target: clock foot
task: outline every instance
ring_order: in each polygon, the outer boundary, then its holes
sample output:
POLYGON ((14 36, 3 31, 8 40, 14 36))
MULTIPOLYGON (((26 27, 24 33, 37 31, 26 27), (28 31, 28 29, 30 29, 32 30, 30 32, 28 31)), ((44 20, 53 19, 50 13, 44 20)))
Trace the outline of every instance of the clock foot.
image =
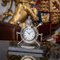
POLYGON ((40 47, 40 46, 39 42, 35 41, 38 46, 40 47))
POLYGON ((18 45, 19 47, 20 45, 23 41, 22 40, 16 44, 18 45))
POLYGON ((37 42, 31 44, 27 43, 23 42, 25 41, 21 41, 19 42, 18 42, 17 46, 20 47, 28 49, 34 49, 40 46, 41 45, 37 42))

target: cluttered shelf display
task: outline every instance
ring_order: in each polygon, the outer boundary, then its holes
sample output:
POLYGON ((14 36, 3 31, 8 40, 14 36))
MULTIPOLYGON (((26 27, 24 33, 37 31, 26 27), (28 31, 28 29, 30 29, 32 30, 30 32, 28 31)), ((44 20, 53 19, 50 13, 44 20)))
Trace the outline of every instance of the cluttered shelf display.
MULTIPOLYGON (((56 27, 56 25, 59 25, 60 22, 60 13, 59 13, 59 10, 57 10, 58 8, 57 7, 58 4, 60 6, 59 4, 60 2, 59 0, 54 0, 52 1, 52 0, 36 0, 37 1, 32 4, 32 6, 29 7, 29 8, 26 8, 26 10, 28 10, 28 12, 30 12, 31 17, 32 16, 33 21, 35 21, 36 23, 34 24, 43 23, 43 24, 49 23, 50 25, 54 27, 51 27, 50 31, 51 31, 51 29, 56 27), (53 4, 54 2, 56 2, 56 4, 53 4), (52 8, 54 8, 53 10, 52 8), (33 5, 33 4, 35 4, 33 5), (51 6, 53 6, 51 7, 51 6), (54 10, 56 10, 54 11, 54 10), (36 14, 34 15, 34 14, 36 14), (39 22, 37 23, 37 22, 39 22), (30 9, 31 8, 31 9, 30 9), (52 11, 51 11, 52 10, 52 11), (34 12, 34 13, 33 12, 34 12), (36 16, 37 15, 37 16, 36 16), (51 23, 50 23, 51 22, 51 23), (54 26, 55 26, 55 27, 54 26)), ((2 7, 4 7, 7 6, 8 3, 8 6, 9 7, 8 10, 6 10, 6 12, 3 13, 3 15, 1 19, 2 22, 7 22, 12 24, 19 24, 20 23, 20 27, 25 25, 24 22, 27 17, 27 12, 22 7, 21 8, 18 5, 24 6, 26 2, 24 3, 24 5, 20 4, 22 2, 20 1, 20 3, 19 3, 19 0, 14 0, 14 2, 13 2, 13 0, 9 0, 8 2, 7 0, 5 1, 5 0, 2 0, 2 7), (24 10, 21 10, 21 13, 20 13, 21 15, 18 14, 20 11, 16 12, 16 10, 19 10, 19 8, 24 10), (15 11, 13 11, 13 9, 12 9, 12 5, 13 7, 18 7, 15 9, 15 11), (22 23, 20 23, 21 21, 22 23), (24 14, 23 14, 24 11, 24 14), (4 3, 4 2, 6 2, 4 3), (14 2, 16 2, 14 3, 14 2), (8 17, 8 16, 10 16, 8 17), (12 17, 14 17, 12 18, 12 17), (17 22, 17 21, 19 21, 17 22), (9 3, 10 2, 10 3, 9 3), (15 4, 15 5, 14 4, 15 4), (8 12, 7 12, 8 11, 8 12), (15 13, 14 12, 15 12, 15 13), (15 17, 16 16, 16 17, 15 17), (16 18, 17 17, 17 18, 16 18)), ((26 4, 26 7, 27 7, 27 5, 29 5, 29 4, 26 4)), ((31 2, 30 2, 31 3, 31 2)), ((29 15, 29 14, 28 15, 29 15)), ((49 28, 50 28, 50 27, 49 28)))
MULTIPOLYGON (((59 22, 60 17, 60 13, 58 13, 60 9, 60 5, 59 2, 60 4, 59 0, 53 0, 55 1, 49 0, 8 0, 10 1, 6 0, 2 0, 3 2, 3 4, 1 5, 6 6, 9 1, 11 4, 9 9, 7 10, 9 11, 4 13, 4 19, 5 19, 5 17, 12 16, 12 18, 7 22, 14 25, 20 25, 18 26, 22 29, 21 30, 20 32, 16 32, 17 39, 18 39, 18 35, 22 36, 21 37, 21 41, 12 42, 8 48, 8 60, 43 60, 47 59, 45 60, 50 60, 54 59, 55 60, 59 60, 60 58, 60 53, 58 53, 60 50, 59 46, 60 45, 56 44, 56 40, 53 36, 45 39, 43 39, 43 35, 45 34, 41 33, 43 32, 39 33, 38 28, 39 27, 43 25, 44 24, 49 23, 54 24, 58 24, 59 22), (15 2, 15 5, 16 9, 14 13, 13 13, 11 9, 12 7, 13 2, 15 2), (40 35, 40 40, 38 40, 38 38, 40 35)), ((54 35, 55 37, 56 35, 56 33, 57 33, 57 35, 60 35, 60 32, 58 32, 58 33, 56 32, 54 35)), ((4 21, 6 21, 4 20, 2 20, 4 21)), ((43 28, 45 28, 44 26, 43 28)), ((49 28, 51 28, 50 26, 49 28)))

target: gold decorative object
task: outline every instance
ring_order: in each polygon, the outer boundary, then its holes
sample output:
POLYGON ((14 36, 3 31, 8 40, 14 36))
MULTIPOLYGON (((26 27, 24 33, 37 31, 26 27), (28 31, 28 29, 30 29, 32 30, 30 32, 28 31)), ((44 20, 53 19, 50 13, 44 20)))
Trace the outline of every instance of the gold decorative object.
POLYGON ((11 5, 8 12, 4 13, 5 16, 12 16, 12 17, 9 21, 9 23, 14 24, 18 24, 16 23, 21 22, 19 23, 21 27, 21 25, 20 23, 23 23, 23 25, 28 16, 31 16, 32 20, 37 21, 38 20, 37 13, 37 9, 35 8, 30 7, 33 5, 31 4, 35 5, 36 3, 36 1, 30 0, 14 0, 14 1, 16 5, 14 6, 16 6, 15 13, 12 12, 11 9, 13 2, 13 0, 8 0, 10 1, 3 0, 3 3, 5 4, 4 2, 6 2, 7 5, 8 2, 11 2, 11 5))
POLYGON ((60 20, 60 16, 59 18, 60 14, 60 13, 51 13, 51 23, 54 24, 58 24, 60 20))
POLYGON ((50 11, 53 12, 60 12, 60 4, 59 0, 50 0, 50 11))
POLYGON ((49 22, 49 18, 50 14, 48 13, 41 13, 42 22, 44 23, 48 23, 49 22))
POLYGON ((41 0, 40 11, 49 12, 49 0, 41 0))

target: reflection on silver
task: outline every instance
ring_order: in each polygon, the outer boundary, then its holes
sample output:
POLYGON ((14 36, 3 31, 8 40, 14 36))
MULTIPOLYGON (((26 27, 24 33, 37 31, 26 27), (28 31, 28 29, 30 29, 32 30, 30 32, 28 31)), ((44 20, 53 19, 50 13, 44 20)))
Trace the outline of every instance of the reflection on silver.
POLYGON ((36 60, 34 57, 30 56, 24 56, 24 58, 23 56, 21 60, 36 60))
POLYGON ((29 26, 33 26, 33 23, 30 17, 30 15, 26 21, 25 20, 26 27, 29 26))

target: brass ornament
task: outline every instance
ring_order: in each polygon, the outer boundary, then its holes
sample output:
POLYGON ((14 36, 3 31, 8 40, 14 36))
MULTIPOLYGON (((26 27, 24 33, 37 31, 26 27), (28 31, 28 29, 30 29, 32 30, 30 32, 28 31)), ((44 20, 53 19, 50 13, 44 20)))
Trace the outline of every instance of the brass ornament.
POLYGON ((31 15, 32 20, 37 21, 38 20, 37 13, 38 13, 36 8, 35 7, 33 8, 31 7, 32 3, 34 6, 36 3, 36 1, 30 0, 16 0, 12 1, 14 0, 9 0, 9 1, 4 0, 3 4, 5 1, 7 5, 8 2, 12 3, 11 4, 10 7, 8 11, 9 12, 7 12, 2 15, 7 16, 12 16, 12 17, 8 22, 8 23, 13 24, 17 24, 18 22, 22 23, 23 26, 23 24, 29 15, 30 17, 31 15), (11 10, 13 2, 15 2, 15 4, 16 8, 14 14, 11 10))

